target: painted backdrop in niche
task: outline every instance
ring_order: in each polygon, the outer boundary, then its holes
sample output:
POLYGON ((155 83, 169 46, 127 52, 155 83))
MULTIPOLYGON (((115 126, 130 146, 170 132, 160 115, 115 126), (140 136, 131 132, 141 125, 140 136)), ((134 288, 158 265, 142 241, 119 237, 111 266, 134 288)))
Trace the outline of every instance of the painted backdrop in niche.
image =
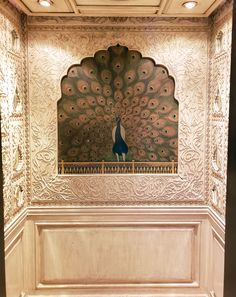
POLYGON ((178 103, 174 97, 175 82, 164 66, 155 64, 151 58, 143 58, 141 53, 119 45, 112 46, 107 50, 97 51, 93 57, 84 58, 80 65, 71 66, 61 82, 61 88, 62 96, 58 103, 58 142, 59 160, 69 161, 119 161, 119 156, 128 161, 132 160, 145 162, 156 161, 177 161, 178 131, 178 103))

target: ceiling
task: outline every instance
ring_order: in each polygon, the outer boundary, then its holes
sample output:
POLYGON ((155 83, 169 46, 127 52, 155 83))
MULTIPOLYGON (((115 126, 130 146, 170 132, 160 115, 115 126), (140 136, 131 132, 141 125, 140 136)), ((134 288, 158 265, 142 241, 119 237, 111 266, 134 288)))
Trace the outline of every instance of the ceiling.
POLYGON ((82 16, 151 16, 174 17, 207 17, 221 4, 226 0, 197 0, 198 4, 194 9, 190 10, 183 7, 182 4, 188 0, 53 0, 53 4, 49 8, 45 8, 38 4, 38 0, 10 0, 13 4, 17 6, 28 15, 37 16, 71 16, 75 15, 82 16))

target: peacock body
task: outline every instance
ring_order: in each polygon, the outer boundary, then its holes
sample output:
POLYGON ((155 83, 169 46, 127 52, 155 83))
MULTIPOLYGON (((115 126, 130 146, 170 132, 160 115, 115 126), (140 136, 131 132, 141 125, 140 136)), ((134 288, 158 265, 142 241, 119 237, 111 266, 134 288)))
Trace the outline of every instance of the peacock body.
POLYGON ((69 68, 67 75, 62 78, 61 85, 62 96, 58 102, 58 159, 66 161, 115 161, 117 147, 114 148, 115 143, 111 136, 114 128, 119 126, 115 120, 119 117, 126 134, 125 145, 127 146, 126 159, 146 162, 155 161, 166 161, 177 160, 178 150, 178 103, 174 97, 175 81, 168 73, 168 69, 161 65, 156 65, 152 59, 143 57, 138 51, 130 50, 126 47, 118 45, 96 52, 94 57, 90 57, 83 59, 80 65, 74 65, 69 68))
POLYGON ((116 119, 117 125, 113 128, 112 135, 113 140, 114 144, 112 150, 115 155, 116 155, 117 159, 118 162, 119 160, 119 156, 122 156, 123 160, 124 161, 125 161, 126 155, 128 152, 128 147, 125 141, 125 131, 122 125, 121 126, 121 121, 120 117, 117 117, 116 119))

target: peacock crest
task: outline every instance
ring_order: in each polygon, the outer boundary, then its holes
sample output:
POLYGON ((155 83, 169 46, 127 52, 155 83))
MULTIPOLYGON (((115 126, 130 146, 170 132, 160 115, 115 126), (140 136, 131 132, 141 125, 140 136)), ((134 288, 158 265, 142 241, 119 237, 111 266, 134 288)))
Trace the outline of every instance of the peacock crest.
POLYGON ((170 76, 166 67, 157 64, 150 58, 142 57, 141 53, 123 46, 117 45, 104 50, 97 51, 93 57, 88 57, 82 60, 81 64, 73 65, 68 69, 68 74, 61 79, 61 89, 62 95, 58 103, 58 158, 67 162, 75 161, 79 162, 112 161, 117 161, 114 152, 114 143, 112 137, 112 133, 119 117, 125 132, 125 142, 128 146, 126 161, 132 160, 145 162, 177 160, 178 150, 178 103, 174 97, 175 83, 174 79, 170 76))

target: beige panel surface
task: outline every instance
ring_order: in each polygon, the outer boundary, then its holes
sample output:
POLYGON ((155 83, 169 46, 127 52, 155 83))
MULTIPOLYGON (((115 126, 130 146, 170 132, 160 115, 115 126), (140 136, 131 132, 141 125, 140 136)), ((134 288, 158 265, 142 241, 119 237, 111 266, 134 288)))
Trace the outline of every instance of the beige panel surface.
POLYGON ((214 290, 218 292, 217 286, 222 287, 223 280, 218 277, 221 265, 211 264, 211 257, 219 263, 223 257, 223 253, 216 254, 212 248, 215 238, 223 249, 223 243, 224 225, 217 215, 209 211, 207 207, 190 207, 132 208, 52 207, 30 207, 11 225, 5 230, 8 283, 9 297, 19 297, 21 288, 27 293, 45 296, 84 296, 91 297, 95 294, 110 296, 138 296, 169 297, 173 296, 184 297, 206 297, 214 290), (93 269, 92 278, 86 283, 81 279, 93 269), (22 256, 24 260, 24 269, 19 269, 21 263, 22 256), (98 279, 102 272, 106 279, 98 279), (19 284, 24 277, 24 286, 19 284), (192 282, 187 282, 188 277, 192 278, 192 282), (160 277, 171 277, 168 279, 160 279, 160 277), (48 282, 41 282, 47 277, 48 282), (138 268, 142 265, 143 272, 138 268), (96 275, 96 266, 99 268, 96 275), (211 225, 214 230, 212 234, 211 225), (215 275, 212 269, 216 270, 215 275), (76 275, 80 274, 77 280, 76 275))
POLYGON ((220 239, 216 236, 214 236, 213 241, 213 288, 215 295, 215 297, 223 297, 224 274, 224 248, 219 240, 220 239))
POLYGON ((159 283, 192 282, 196 267, 197 253, 196 246, 197 242, 194 237, 194 226, 162 227, 164 226, 128 226, 92 227, 94 226, 80 227, 76 226, 67 228, 63 227, 46 227, 41 229, 38 247, 40 244, 39 264, 41 268, 40 279, 42 283, 66 284, 64 283, 79 284, 141 284, 149 283, 155 284, 159 283))
POLYGON ((22 241, 21 237, 20 237, 12 248, 12 250, 8 255, 6 259, 5 266, 6 264, 6 279, 7 297, 13 297, 20 296, 20 294, 23 290, 23 267, 22 246, 22 241))

